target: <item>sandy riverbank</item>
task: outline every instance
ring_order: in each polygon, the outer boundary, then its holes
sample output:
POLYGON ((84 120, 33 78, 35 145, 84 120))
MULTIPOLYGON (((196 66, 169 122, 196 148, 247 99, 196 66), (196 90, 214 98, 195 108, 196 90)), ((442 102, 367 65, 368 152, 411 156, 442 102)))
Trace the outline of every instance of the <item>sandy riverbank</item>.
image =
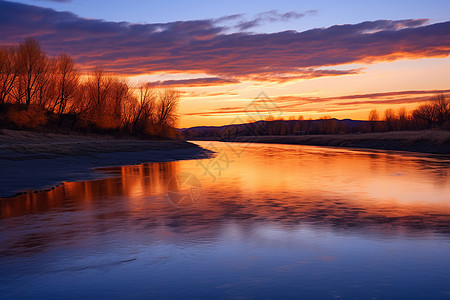
POLYGON ((250 137, 244 136, 233 138, 232 142, 276 143, 274 144, 290 144, 339 147, 364 148, 371 149, 404 151, 437 154, 450 154, 450 131, 442 131, 428 130, 426 131, 411 131, 393 132, 375 133, 353 134, 317 135, 283 136, 254 136, 250 137))
POLYGON ((155 141, 127 138, 116 139, 112 137, 51 134, 9 130, 0 130, 0 197, 9 197, 19 192, 49 188, 59 184, 64 181, 89 180, 105 176, 92 170, 97 167, 140 164, 146 162, 161 162, 188 159, 195 159, 205 157, 210 153, 196 145, 185 141, 155 141))

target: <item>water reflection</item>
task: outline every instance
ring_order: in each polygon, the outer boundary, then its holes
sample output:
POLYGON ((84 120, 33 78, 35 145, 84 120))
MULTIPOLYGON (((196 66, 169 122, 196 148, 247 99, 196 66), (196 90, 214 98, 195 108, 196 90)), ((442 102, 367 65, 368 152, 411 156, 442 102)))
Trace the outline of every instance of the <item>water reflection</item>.
POLYGON ((110 178, 81 182, 65 182, 51 190, 42 192, 22 194, 15 197, 3 199, 1 203, 0 218, 8 218, 33 213, 39 213, 51 210, 60 207, 76 209, 96 208, 91 205, 93 201, 99 203, 104 199, 108 199, 119 196, 126 197, 128 203, 134 205, 136 200, 163 194, 167 191, 166 187, 168 182, 177 172, 178 162, 167 162, 163 163, 147 163, 135 166, 131 166, 104 168, 98 168, 97 171, 111 176, 110 178))
MULTIPOLYGON (((83 211, 103 212, 98 216, 104 221, 115 222, 119 214, 126 215, 130 219, 139 219, 144 213, 146 218, 153 216, 163 224, 168 219, 177 219, 168 225, 181 224, 188 226, 206 222, 215 223, 221 220, 241 220, 290 224, 313 222, 342 227, 363 227, 375 225, 386 231, 398 226, 405 226, 411 229, 429 229, 450 234, 450 189, 449 160, 436 158, 333 149, 329 148, 273 145, 247 145, 240 157, 235 156, 231 166, 214 180, 194 161, 167 162, 98 169, 111 177, 98 180, 82 182, 66 182, 50 191, 24 194, 0 201, 0 217, 7 223, 6 219, 30 214, 38 217, 47 212, 56 213, 83 211), (174 209, 167 197, 169 185, 179 174, 188 174, 200 179, 203 189, 202 198, 192 207, 184 207, 183 211, 174 209)), ((231 152, 229 148, 216 142, 215 150, 231 152)))
MULTIPOLYGON (((51 278, 61 275, 57 287, 49 283, 43 285, 55 290, 74 285, 63 279, 83 274, 81 282, 88 285, 87 278, 97 283, 102 280, 91 272, 108 272, 108 280, 114 281, 134 278, 130 285, 139 296, 168 297, 173 287, 169 285, 162 295, 138 280, 151 278, 160 289, 178 272, 181 264, 193 278, 174 284, 188 295, 194 296, 213 285, 225 287, 208 291, 209 296, 247 296, 258 291, 262 283, 269 282, 282 290, 266 290, 267 295, 278 296, 302 289, 293 282, 294 278, 302 278, 311 296, 350 295, 367 295, 368 290, 359 290, 360 294, 348 294, 351 285, 371 286, 370 278, 376 274, 380 277, 370 292, 374 295, 396 295, 382 292, 386 283, 394 280, 383 276, 383 269, 401 262, 423 269, 437 283, 450 279, 450 274, 441 270, 442 265, 450 268, 448 256, 450 227, 450 163, 449 158, 300 146, 266 145, 250 145, 214 143, 215 150, 229 154, 229 166, 213 177, 195 161, 157 163, 98 169, 112 177, 86 182, 67 182, 51 191, 25 194, 0 200, 0 292, 26 284, 36 294, 49 295, 38 286, 38 277, 51 278), (168 196, 175 178, 181 174, 191 174, 201 183, 201 198, 193 205, 177 206, 168 196), (352 260, 365 260, 377 257, 369 274, 356 272, 352 260), (344 287, 329 286, 317 289, 317 285, 326 286, 324 280, 336 272, 348 272, 342 278, 344 287), (433 262, 424 266, 420 259, 433 258, 433 262), (246 279, 245 283, 234 281, 241 276, 246 279), (401 252, 402 258, 389 256, 401 252), (314 273, 318 277, 303 277, 314 273), (235 253, 246 253, 242 258, 235 253)), ((412 277, 410 281, 412 295, 416 295, 419 277, 412 277)), ((398 270, 410 276, 401 264, 398 270)), ((105 291, 98 287, 91 287, 95 291, 105 291)))

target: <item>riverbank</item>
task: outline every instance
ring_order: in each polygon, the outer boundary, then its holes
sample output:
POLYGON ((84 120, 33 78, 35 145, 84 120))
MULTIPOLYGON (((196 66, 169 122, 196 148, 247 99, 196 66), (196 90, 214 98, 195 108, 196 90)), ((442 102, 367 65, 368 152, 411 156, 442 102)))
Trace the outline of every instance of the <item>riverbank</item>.
POLYGON ((162 162, 187 159, 196 159, 209 156, 210 152, 192 143, 184 141, 160 141, 144 140, 133 138, 117 138, 102 136, 64 135, 60 134, 10 130, 2 129, 0 133, 0 197, 8 197, 20 192, 47 189, 66 181, 90 180, 106 176, 92 170, 98 167, 139 164, 146 162, 162 162))
POLYGON ((290 144, 339 147, 360 148, 383 150, 390 150, 437 154, 450 154, 450 131, 444 131, 428 130, 426 131, 410 131, 392 132, 374 133, 352 134, 318 135, 284 136, 242 136, 231 139, 234 142, 272 143, 279 144, 290 144))

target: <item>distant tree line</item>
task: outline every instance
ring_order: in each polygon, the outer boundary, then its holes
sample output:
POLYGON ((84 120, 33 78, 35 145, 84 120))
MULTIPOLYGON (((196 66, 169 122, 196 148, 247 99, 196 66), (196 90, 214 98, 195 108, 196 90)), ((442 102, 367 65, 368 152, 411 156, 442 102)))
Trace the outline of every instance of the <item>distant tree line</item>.
POLYGON ((49 57, 42 51, 39 43, 31 38, 16 46, 4 47, 0 48, 0 112, 2 116, 1 126, 11 126, 19 128, 56 127, 88 132, 119 132, 129 134, 138 134, 161 137, 175 137, 179 134, 175 127, 177 119, 176 111, 181 95, 176 90, 157 88, 147 83, 133 86, 125 79, 107 72, 100 67, 96 67, 94 71, 86 74, 79 73, 76 68, 72 58, 65 53, 57 57, 49 57))
POLYGON ((397 110, 391 109, 386 109, 382 115, 376 110, 371 110, 367 121, 348 120, 350 119, 340 120, 335 119, 328 116, 324 116, 316 120, 305 120, 302 115, 296 118, 291 116, 288 120, 282 118, 276 119, 270 116, 263 120, 246 124, 233 125, 217 127, 200 127, 183 130, 183 135, 187 138, 217 137, 226 140, 231 140, 237 136, 283 135, 298 135, 331 134, 360 133, 412 130, 437 129, 450 130, 450 98, 443 94, 437 94, 428 101, 420 105, 415 109, 409 112, 403 107, 397 110))
POLYGON ((437 94, 428 101, 420 105, 415 109, 409 112, 403 107, 396 110, 387 108, 381 118, 377 110, 372 110, 369 114, 370 130, 371 132, 394 131, 413 130, 430 129, 439 129, 450 130, 450 98, 443 94, 437 94))

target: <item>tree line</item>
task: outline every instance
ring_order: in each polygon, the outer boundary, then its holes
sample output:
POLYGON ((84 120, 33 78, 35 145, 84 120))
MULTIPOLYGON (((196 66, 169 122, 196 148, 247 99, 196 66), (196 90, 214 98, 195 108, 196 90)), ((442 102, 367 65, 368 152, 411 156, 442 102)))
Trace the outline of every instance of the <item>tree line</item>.
POLYGON ((76 68, 73 60, 68 54, 62 54, 57 57, 49 57, 42 50, 39 43, 33 39, 28 39, 19 45, 0 48, 0 110, 2 114, 3 124, 23 128, 33 128, 53 125, 58 127, 87 132, 122 132, 128 134, 138 134, 161 137, 176 137, 180 134, 174 127, 177 121, 177 108, 180 98, 179 92, 169 88, 157 88, 148 83, 144 83, 137 85, 131 85, 126 79, 107 72, 101 67, 96 67, 91 73, 81 73, 76 68))
POLYGON ((183 130, 183 135, 187 138, 197 138, 216 137, 225 140, 231 140, 237 136, 292 135, 335 134, 356 133, 362 133, 396 131, 435 129, 450 130, 450 98, 443 94, 437 94, 427 101, 421 104, 412 111, 407 111, 405 107, 400 108, 396 110, 390 108, 381 113, 376 110, 370 111, 368 121, 348 120, 339 120, 326 115, 315 120, 311 119, 306 119, 302 116, 290 116, 287 120, 281 117, 276 119, 271 115, 262 120, 245 124, 216 127, 200 127, 183 130))
POLYGON ((370 111, 368 119, 370 124, 370 132, 391 131, 413 130, 432 129, 450 129, 450 98, 443 94, 436 94, 427 101, 411 111, 407 111, 405 107, 400 108, 396 110, 387 108, 381 116, 377 110, 370 111))

